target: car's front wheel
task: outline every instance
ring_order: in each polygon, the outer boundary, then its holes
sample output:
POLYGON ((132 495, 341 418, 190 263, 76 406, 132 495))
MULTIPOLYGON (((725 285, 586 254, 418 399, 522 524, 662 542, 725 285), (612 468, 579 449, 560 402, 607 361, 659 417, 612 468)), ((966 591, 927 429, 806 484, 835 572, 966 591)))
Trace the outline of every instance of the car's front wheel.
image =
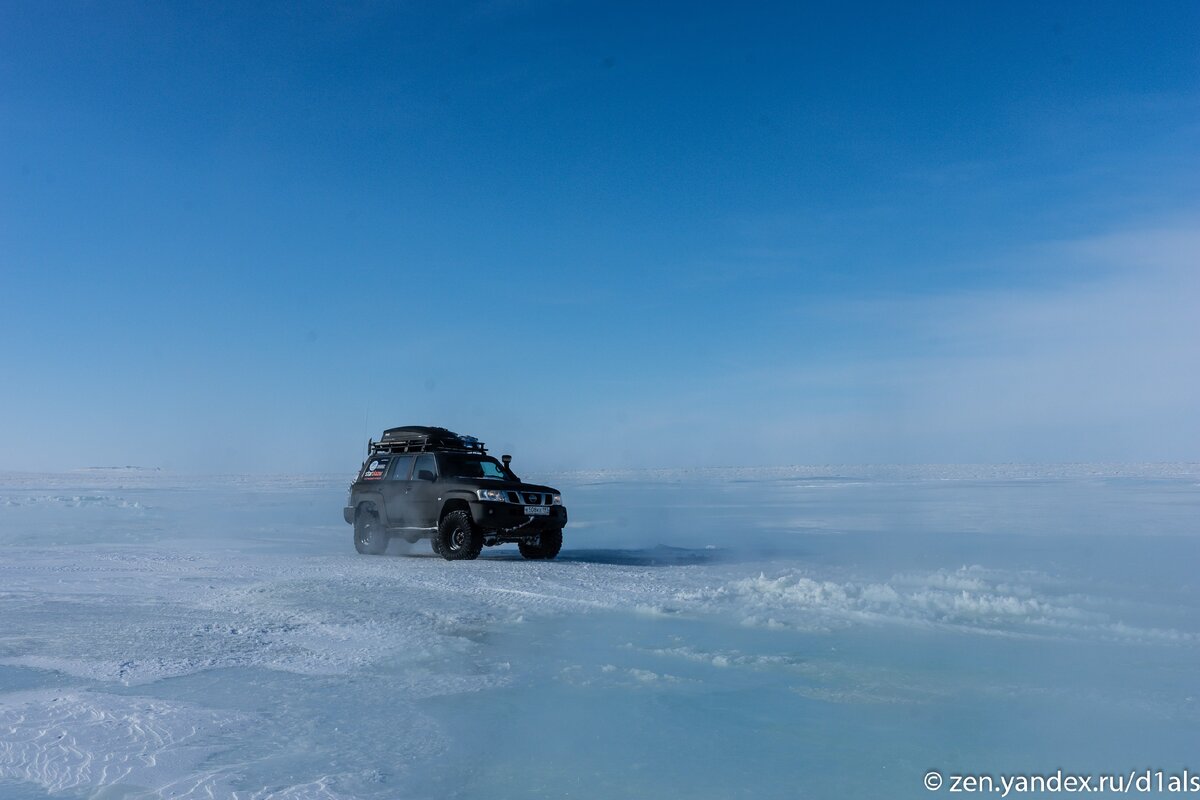
POLYGON ((532 560, 546 560, 555 558, 561 550, 562 542, 562 528, 546 531, 541 533, 537 542, 519 542, 518 547, 523 557, 532 560))
POLYGON ((357 552, 361 554, 378 555, 386 551, 388 543, 388 536, 376 513, 369 510, 364 509, 359 511, 355 518, 354 533, 354 542, 357 552))
POLYGON ((447 514, 440 523, 438 533, 437 551, 445 560, 469 560, 477 558, 483 546, 483 535, 476 527, 469 512, 464 510, 456 510, 447 514))

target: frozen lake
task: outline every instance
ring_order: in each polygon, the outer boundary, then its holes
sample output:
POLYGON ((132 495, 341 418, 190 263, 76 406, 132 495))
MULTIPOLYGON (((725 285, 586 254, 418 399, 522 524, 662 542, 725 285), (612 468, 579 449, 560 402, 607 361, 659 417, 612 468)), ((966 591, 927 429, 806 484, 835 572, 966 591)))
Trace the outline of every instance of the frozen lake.
POLYGON ((513 546, 488 549, 478 562, 444 562, 422 545, 380 557, 357 556, 341 512, 348 476, 206 477, 119 470, 47 475, 0 473, 0 797, 7 798, 669 798, 926 797, 924 773, 1122 773, 1145 768, 1200 771, 1200 465, 1069 467, 818 467, 523 475, 561 488, 571 515, 562 556, 554 563, 523 562, 513 546))

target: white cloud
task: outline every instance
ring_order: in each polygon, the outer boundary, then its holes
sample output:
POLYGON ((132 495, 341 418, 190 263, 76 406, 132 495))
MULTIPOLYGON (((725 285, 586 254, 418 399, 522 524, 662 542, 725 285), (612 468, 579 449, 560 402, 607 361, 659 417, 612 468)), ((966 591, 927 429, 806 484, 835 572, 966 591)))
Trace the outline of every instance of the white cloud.
POLYGON ((964 347, 942 354, 890 364, 890 387, 906 410, 903 415, 916 431, 943 438, 956 437, 988 459, 1182 459, 1200 456, 1200 427, 1195 414, 1200 396, 1200 231, 1172 229, 1108 236, 1046 248, 1043 257, 1048 267, 1096 265, 1096 277, 1072 286, 1040 291, 997 292, 942 298, 932 303, 927 317, 918 321, 944 340, 961 339, 964 347))
POLYGON ((633 423, 642 441, 663 440, 663 448, 703 463, 766 462, 835 462, 1167 461, 1200 459, 1200 294, 1200 225, 1176 225, 1031 247, 1009 257, 1015 286, 904 297, 845 300, 806 310, 810 326, 814 316, 829 322, 819 361, 809 353, 754 366, 644 408, 633 423), (702 431, 716 426, 736 432, 739 448, 731 453, 728 437, 708 452, 683 430, 702 431))

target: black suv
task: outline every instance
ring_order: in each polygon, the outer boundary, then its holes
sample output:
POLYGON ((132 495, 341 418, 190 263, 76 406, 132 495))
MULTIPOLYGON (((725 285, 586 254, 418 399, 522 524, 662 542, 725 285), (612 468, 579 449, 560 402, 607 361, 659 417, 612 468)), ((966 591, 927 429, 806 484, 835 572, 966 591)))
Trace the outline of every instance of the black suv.
POLYGON ((354 527, 354 544, 359 553, 382 554, 394 535, 413 543, 423 538, 431 539, 434 552, 449 560, 475 559, 483 547, 516 542, 523 557, 530 559, 553 559, 559 552, 567 516, 559 491, 550 487, 523 483, 510 469, 511 456, 506 455, 498 462, 477 439, 436 427, 412 426, 385 430, 380 441, 369 441, 367 458, 351 488, 343 518, 354 527))

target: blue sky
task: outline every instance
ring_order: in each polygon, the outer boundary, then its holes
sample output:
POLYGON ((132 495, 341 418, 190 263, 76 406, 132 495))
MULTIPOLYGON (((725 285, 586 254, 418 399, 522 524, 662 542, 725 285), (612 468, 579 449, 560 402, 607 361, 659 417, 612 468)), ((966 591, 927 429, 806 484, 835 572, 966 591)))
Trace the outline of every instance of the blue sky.
POLYGON ((394 423, 442 424, 477 435, 536 468, 780 463, 1200 460, 1199 383, 1200 231, 1200 7, 1193 3, 739 5, 497 2, 466 4, 0 4, 0 344, 3 360, 1 469, 137 464, 187 471, 353 469, 366 436, 394 423))

